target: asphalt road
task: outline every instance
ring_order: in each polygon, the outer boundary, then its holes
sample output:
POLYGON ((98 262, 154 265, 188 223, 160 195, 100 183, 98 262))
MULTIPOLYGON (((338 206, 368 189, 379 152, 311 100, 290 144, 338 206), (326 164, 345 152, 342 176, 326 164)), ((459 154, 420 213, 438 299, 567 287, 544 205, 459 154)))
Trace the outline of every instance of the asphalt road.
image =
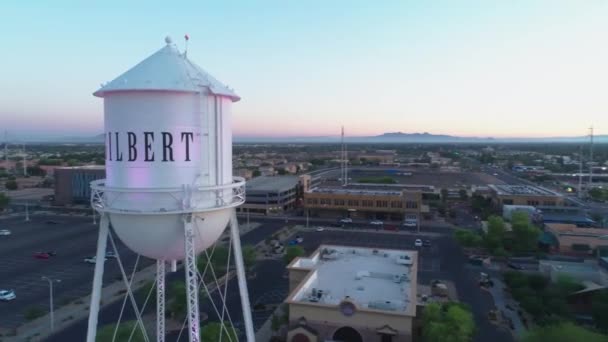
MULTIPOLYGON (((49 305, 49 284, 40 278, 44 276, 60 280, 54 287, 54 300, 56 306, 88 294, 91 290, 94 265, 82 262, 84 258, 95 255, 98 226, 93 224, 91 217, 47 215, 31 215, 29 222, 25 222, 23 217, 14 217, 0 220, 0 229, 9 229, 13 234, 9 236, 0 236, 0 289, 14 289, 17 298, 10 302, 0 302, 0 328, 9 328, 17 326, 24 321, 24 312, 29 308, 36 306, 48 311, 49 305), (57 255, 45 260, 33 258, 33 253, 40 252, 55 251, 57 255), (46 223, 50 221, 57 222, 55 224, 46 223)), ((112 282, 120 277, 118 263, 113 259, 109 259, 106 263, 104 282, 112 282)), ((132 265, 136 256, 117 240, 118 248, 124 265, 132 265)), ((142 261, 140 265, 150 264, 151 260, 142 261)))
MULTIPOLYGON (((429 228, 424 229, 436 233, 433 237, 423 237, 431 240, 431 247, 420 248, 418 282, 427 284, 434 279, 444 279, 453 281, 461 301, 471 306, 478 328, 474 341, 491 341, 495 342, 512 341, 511 335, 506 330, 499 330, 487 320, 487 312, 494 308, 493 301, 490 295, 480 289, 477 283, 478 273, 467 266, 467 259, 451 237, 451 230, 442 228, 429 228)), ((336 244, 385 248, 414 249, 414 240, 422 236, 415 234, 408 235, 389 233, 381 234, 348 230, 329 230, 318 232, 312 231, 300 233, 304 240, 302 245, 308 252, 312 252, 321 244, 336 244)), ((252 307, 257 303, 270 304, 282 302, 288 293, 288 280, 283 277, 285 266, 281 260, 263 260, 256 265, 256 277, 247 281, 252 307)), ((261 219, 257 218, 251 222, 261 222, 262 226, 242 236, 242 244, 256 244, 285 225, 284 220, 261 219)), ((236 327, 243 333, 242 315, 236 278, 232 278, 228 283, 227 308, 236 327)), ((48 341, 81 341, 86 333, 86 319, 82 319, 70 327, 52 336, 48 341)), ((122 305, 120 301, 103 308, 100 314, 100 326, 115 323, 122 305)), ((270 317, 272 310, 253 311, 254 326, 256 330, 270 317)), ((201 304, 201 311, 207 313, 212 321, 218 320, 208 298, 201 304)), ((122 320, 134 320, 134 313, 128 305, 122 320)), ((167 283, 177 279, 183 279, 183 271, 168 275, 167 283)), ((173 332, 167 336, 167 340, 175 341, 178 334, 173 332)), ((213 297, 217 306, 221 303, 216 292, 213 297)), ((182 335, 179 341, 186 341, 187 337, 182 335)), ((155 307, 150 307, 148 312, 152 312, 155 307)))
MULTIPOLYGON (((280 295, 284 298, 287 294, 288 280, 281 277, 284 271, 284 265, 281 261, 270 260, 260 262, 256 267, 258 276, 247 281, 252 305, 271 297, 272 293, 276 296, 280 295)), ((268 236, 284 227, 284 221, 278 220, 268 220, 261 226, 241 236, 241 245, 256 244, 262 241, 268 236)), ((227 308, 236 327, 243 333, 242 314, 240 300, 236 278, 232 278, 229 282, 226 302, 227 308)), ((72 341, 83 341, 86 335, 87 325, 87 318, 83 318, 69 327, 51 336, 47 341, 57 342, 72 341)), ((117 322, 123 301, 118 301, 102 308, 99 314, 99 327, 117 322)), ((218 320, 209 300, 204 300, 199 310, 208 314, 210 320, 218 320)), ((258 329, 269 316, 270 312, 254 312, 254 324, 258 329)), ((175 273, 168 273, 166 281, 168 285, 175 280, 184 280, 183 270, 175 273)), ((131 306, 127 304, 123 317, 123 321, 135 319, 135 314, 131 306)), ((136 297, 143 303, 144 294, 139 290, 136 297)), ((178 333, 167 335, 168 340, 175 341, 178 333)), ((155 305, 146 307, 146 312, 154 312, 155 305)), ((221 305, 217 292, 214 296, 216 305, 221 305)), ((187 341, 187 336, 182 336, 179 341, 187 341)))

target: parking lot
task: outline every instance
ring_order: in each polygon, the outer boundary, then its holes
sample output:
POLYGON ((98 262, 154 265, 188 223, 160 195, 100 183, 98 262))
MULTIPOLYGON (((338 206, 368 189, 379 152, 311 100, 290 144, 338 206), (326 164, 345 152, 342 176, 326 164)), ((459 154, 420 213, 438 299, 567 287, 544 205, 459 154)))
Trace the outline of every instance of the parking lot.
MULTIPOLYGON (((32 214, 28 223, 22 216, 0 219, 0 229, 9 229, 12 235, 0 237, 0 289, 14 289, 17 298, 9 302, 0 302, 0 328, 16 327, 25 320, 24 315, 25 311, 35 306, 48 311, 49 295, 49 286, 47 281, 40 278, 44 276, 61 281, 54 284, 54 302, 56 307, 89 294, 91 289, 94 266, 83 261, 87 257, 94 255, 96 248, 98 225, 94 225, 91 217, 62 215, 32 214), (52 251, 57 254, 46 259, 34 259, 34 253, 52 251)), ((115 259, 107 259, 104 277, 104 284, 121 279, 118 264, 115 259)), ((127 273, 132 268, 136 256, 116 239, 119 252, 127 273)), ((151 260, 143 258, 140 262, 140 268, 151 264, 151 260)))

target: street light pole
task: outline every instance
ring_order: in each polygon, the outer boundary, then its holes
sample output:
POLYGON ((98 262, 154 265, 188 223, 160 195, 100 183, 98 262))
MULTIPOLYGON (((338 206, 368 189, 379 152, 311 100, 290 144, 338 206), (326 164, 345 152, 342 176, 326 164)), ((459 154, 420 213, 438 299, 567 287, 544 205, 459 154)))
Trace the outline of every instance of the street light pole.
POLYGON ((50 321, 51 331, 54 331, 54 320, 53 291, 53 283, 56 282, 58 283, 62 281, 58 279, 52 279, 48 277, 44 276, 42 276, 42 280, 46 280, 47 281, 49 285, 50 301, 50 321))

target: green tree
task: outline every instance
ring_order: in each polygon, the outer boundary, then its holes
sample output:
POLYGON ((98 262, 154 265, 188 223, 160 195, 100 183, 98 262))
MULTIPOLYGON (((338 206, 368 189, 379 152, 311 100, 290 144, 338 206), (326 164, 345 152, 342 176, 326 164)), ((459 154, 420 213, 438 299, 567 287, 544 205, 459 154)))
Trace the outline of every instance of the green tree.
POLYGON ((608 340, 608 336, 595 333, 569 322, 554 325, 542 326, 537 327, 529 331, 522 339, 523 342, 545 342, 549 341, 554 342, 571 342, 575 341, 594 342, 605 342, 608 340))
POLYGON ((288 246, 286 249, 285 253, 284 258, 285 263, 288 264, 295 258, 301 256, 305 254, 305 250, 300 246, 288 246))
POLYGON ((608 290, 603 290, 594 295, 591 303, 592 307, 592 316, 596 325, 598 329, 605 333, 608 333, 608 290))
POLYGON ((487 248, 493 251, 499 248, 503 248, 503 242, 505 231, 505 226, 504 222, 502 218, 497 216, 491 216, 488 218, 487 229, 487 233, 484 237, 484 242, 487 248))
POLYGON ((187 310, 187 293, 186 286, 184 281, 175 281, 170 285, 168 293, 168 303, 167 307, 172 317, 177 319, 181 319, 186 316, 187 310))
POLYGON ((5 186, 7 190, 16 190, 18 189, 18 185, 16 181, 14 180, 9 180, 5 182, 5 186))
POLYGON ((261 176, 261 172, 258 170, 254 170, 252 173, 252 177, 257 177, 261 176))
POLYGON ((466 201, 468 198, 468 194, 466 190, 464 189, 460 189, 459 192, 459 196, 461 200, 466 201))
POLYGON ((33 176, 39 176, 43 177, 46 176, 46 171, 39 166, 37 165, 33 166, 28 166, 27 169, 27 174, 33 176))
POLYGON ((443 188, 440 190, 441 194, 441 200, 444 202, 446 202, 448 198, 448 190, 444 188, 443 188))
POLYGON ((482 237, 477 233, 470 230, 464 229, 459 229, 455 231, 454 236, 456 240, 461 246, 466 247, 476 247, 480 246, 482 241, 482 237))
POLYGON ((274 314, 273 314, 271 322, 271 330, 276 333, 280 328, 282 324, 281 319, 278 315, 274 314))
MULTIPOLYGON (((203 274, 206 266, 209 260, 207 256, 209 256, 211 264, 213 267, 215 274, 218 278, 222 276, 226 273, 226 268, 228 260, 228 248, 222 245, 217 244, 214 249, 205 251, 199 255, 197 264, 200 273, 203 274)), ((209 268, 205 274, 205 279, 212 279, 212 273, 209 268)))
POLYGON ((227 322, 224 322, 224 329, 221 324, 217 322, 211 322, 204 324, 201 330, 201 341, 218 341, 222 340, 229 341, 238 341, 238 331, 227 322), (222 338, 219 338, 221 334, 222 338))
POLYGON ((114 335, 114 332, 116 328, 115 324, 106 325, 97 330, 97 335, 95 341, 98 342, 126 341, 139 342, 143 342, 145 341, 143 332, 139 326, 136 321, 127 321, 121 323, 118 327, 116 338, 117 339, 113 339, 114 335), (133 328, 137 325, 135 331, 130 339, 133 328))
POLYGON ((423 335, 426 342, 466 342, 471 341, 475 331, 475 325, 472 314, 468 308, 458 303, 450 302, 442 304, 436 303, 431 303, 426 306, 423 313, 423 335))
POLYGON ((243 260, 245 265, 246 270, 251 270, 251 268, 255 265, 257 258, 257 252, 254 246, 250 245, 244 245, 242 249, 243 260))
POLYGON ((0 193, 0 211, 4 210, 9 204, 10 202, 10 198, 6 195, 4 193, 0 193))
POLYGON ((514 240, 513 246, 516 251, 533 251, 537 249, 538 239, 541 232, 538 228, 531 223, 527 213, 521 211, 517 211, 513 213, 511 220, 512 230, 514 240))

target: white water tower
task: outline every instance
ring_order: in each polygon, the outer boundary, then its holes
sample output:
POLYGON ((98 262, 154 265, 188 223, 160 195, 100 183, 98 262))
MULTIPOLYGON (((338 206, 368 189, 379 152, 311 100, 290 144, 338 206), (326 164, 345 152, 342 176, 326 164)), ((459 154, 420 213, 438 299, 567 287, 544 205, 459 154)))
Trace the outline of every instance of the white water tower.
MULTIPOLYGON (((109 83, 103 85, 93 94, 104 99, 106 179, 92 182, 92 206, 102 215, 97 250, 97 260, 104 260, 109 225, 126 245, 139 254, 157 260, 157 334, 159 341, 164 341, 164 279, 166 263, 184 259, 188 297, 188 314, 190 341, 199 341, 198 283, 196 269, 196 256, 217 241, 230 222, 231 231, 248 342, 254 340, 237 223, 234 208, 244 202, 244 179, 232 176, 232 140, 231 105, 240 99, 232 90, 219 82, 188 59, 167 36, 164 47, 109 83)), ((96 262, 87 341, 94 342, 96 330, 104 262, 96 262)))

